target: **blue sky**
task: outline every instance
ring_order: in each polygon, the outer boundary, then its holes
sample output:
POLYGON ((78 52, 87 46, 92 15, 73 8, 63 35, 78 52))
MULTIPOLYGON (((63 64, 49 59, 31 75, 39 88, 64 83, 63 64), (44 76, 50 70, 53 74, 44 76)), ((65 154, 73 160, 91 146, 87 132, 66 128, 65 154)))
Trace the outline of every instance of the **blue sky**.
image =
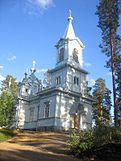
MULTIPOLYGON (((81 40, 84 44, 85 48, 83 51, 83 56, 84 64, 83 68, 90 72, 88 78, 90 86, 97 78, 101 77, 105 79, 107 85, 111 90, 111 77, 108 69, 104 68, 106 57, 100 50, 99 45, 101 42, 101 30, 97 26, 98 22, 98 18, 95 14, 96 8, 97 3, 98 5, 98 0, 0 0, 0 80, 2 80, 6 75, 10 74, 17 78, 19 81, 22 79, 27 68, 30 69, 32 65, 32 61, 35 60, 36 62, 37 73, 35 74, 40 78, 42 78, 44 71, 49 68, 49 69, 54 67, 56 62, 56 49, 54 46, 58 40, 62 37, 65 31, 67 24, 68 10, 71 9, 73 18, 73 26, 76 34, 81 40)), ((119 28, 119 32, 121 35, 121 28, 119 28)))

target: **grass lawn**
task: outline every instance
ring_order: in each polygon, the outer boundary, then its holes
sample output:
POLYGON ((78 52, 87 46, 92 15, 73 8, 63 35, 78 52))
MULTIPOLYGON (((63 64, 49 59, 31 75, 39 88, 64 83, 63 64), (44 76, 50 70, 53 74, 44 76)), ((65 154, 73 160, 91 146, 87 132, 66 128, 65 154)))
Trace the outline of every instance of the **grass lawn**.
POLYGON ((4 129, 0 129, 0 142, 5 141, 11 138, 12 136, 12 134, 10 130, 4 129))

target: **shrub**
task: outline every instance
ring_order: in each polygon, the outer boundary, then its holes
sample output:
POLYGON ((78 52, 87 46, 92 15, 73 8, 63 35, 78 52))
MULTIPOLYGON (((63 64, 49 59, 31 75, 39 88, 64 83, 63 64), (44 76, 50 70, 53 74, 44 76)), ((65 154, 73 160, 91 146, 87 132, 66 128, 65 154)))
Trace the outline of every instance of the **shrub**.
POLYGON ((99 126, 87 131, 88 130, 80 131, 80 133, 75 133, 74 131, 71 135, 70 140, 69 144, 70 142, 70 148, 73 154, 78 155, 89 154, 95 149, 105 144, 107 144, 115 142, 121 142, 121 130, 118 126, 118 128, 105 126, 99 126))
POLYGON ((112 142, 121 142, 121 127, 115 127, 117 128, 112 128, 112 142))
POLYGON ((105 126, 101 126, 99 127, 95 127, 94 130, 94 146, 97 147, 101 146, 108 143, 112 142, 112 128, 110 127, 105 126))
POLYGON ((70 143, 71 151, 75 154, 77 155, 82 154, 86 152, 91 150, 94 145, 93 144, 93 130, 86 131, 86 130, 84 131, 80 131, 80 133, 78 135, 75 133, 74 132, 71 136, 70 143))
POLYGON ((76 151, 78 151, 79 139, 79 135, 78 135, 74 132, 73 132, 70 137, 70 142, 69 140, 70 148, 71 150, 73 154, 79 153, 76 151))

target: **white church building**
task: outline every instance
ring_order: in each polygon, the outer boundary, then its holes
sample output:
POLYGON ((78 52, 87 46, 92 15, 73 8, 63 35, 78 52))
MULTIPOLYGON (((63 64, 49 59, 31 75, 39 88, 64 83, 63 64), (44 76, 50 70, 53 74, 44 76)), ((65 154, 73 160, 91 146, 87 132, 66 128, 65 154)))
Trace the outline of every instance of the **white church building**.
POLYGON ((56 63, 55 68, 51 69, 46 72, 44 81, 40 80, 35 76, 36 70, 34 61, 31 70, 31 74, 25 73, 25 77, 23 79, 19 84, 18 99, 17 105, 16 124, 17 128, 25 129, 48 130, 68 130, 73 128, 80 129, 89 129, 92 125, 92 105, 93 101, 88 92, 87 81, 86 77, 88 72, 82 68, 83 61, 82 58, 82 51, 84 46, 80 39, 76 36, 72 24, 72 19, 71 12, 69 12, 68 20, 68 24, 65 32, 63 36, 59 40, 56 45, 57 52, 56 55, 56 63))

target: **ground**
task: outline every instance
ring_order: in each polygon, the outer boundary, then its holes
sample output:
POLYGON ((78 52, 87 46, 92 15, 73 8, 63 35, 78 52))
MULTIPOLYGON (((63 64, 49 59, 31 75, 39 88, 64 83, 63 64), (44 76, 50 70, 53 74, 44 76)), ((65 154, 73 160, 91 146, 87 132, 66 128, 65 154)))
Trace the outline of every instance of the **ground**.
POLYGON ((62 133, 44 132, 28 132, 24 133, 21 133, 19 134, 15 137, 5 142, 0 143, 0 161, 80 161, 80 160, 69 154, 69 148, 68 144, 69 136, 70 135, 62 133))

